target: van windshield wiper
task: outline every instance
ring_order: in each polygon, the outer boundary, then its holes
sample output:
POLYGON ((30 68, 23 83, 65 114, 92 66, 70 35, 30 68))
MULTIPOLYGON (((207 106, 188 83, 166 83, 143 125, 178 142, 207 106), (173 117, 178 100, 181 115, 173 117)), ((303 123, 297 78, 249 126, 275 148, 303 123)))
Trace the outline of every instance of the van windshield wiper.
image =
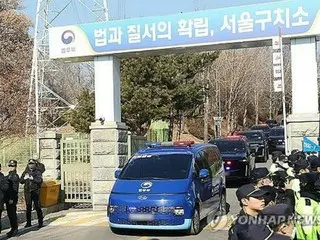
POLYGON ((122 177, 118 179, 122 180, 139 180, 137 178, 127 177, 122 177))

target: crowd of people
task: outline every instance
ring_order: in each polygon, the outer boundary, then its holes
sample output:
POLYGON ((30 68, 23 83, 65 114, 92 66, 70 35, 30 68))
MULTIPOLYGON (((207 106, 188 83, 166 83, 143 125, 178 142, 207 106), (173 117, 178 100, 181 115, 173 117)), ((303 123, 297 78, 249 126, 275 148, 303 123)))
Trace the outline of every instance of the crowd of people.
POLYGON ((251 183, 244 185, 237 189, 236 194, 241 210, 229 230, 229 240, 247 240, 251 239, 260 240, 279 240, 283 239, 312 240, 320 239, 320 159, 315 155, 308 155, 302 152, 295 150, 288 156, 282 155, 281 152, 274 152, 272 158, 273 162, 270 169, 264 168, 255 168, 252 173, 251 183))
MULTIPOLYGON (((43 181, 42 175, 45 170, 45 166, 38 161, 34 159, 30 159, 24 171, 20 178, 17 172, 17 161, 11 159, 8 163, 9 171, 6 177, 2 172, 0 163, 0 219, 5 206, 10 223, 11 229, 7 234, 9 238, 17 235, 18 231, 17 210, 18 197, 19 189, 19 184, 24 184, 24 197, 26 205, 26 218, 27 222, 25 228, 31 227, 31 220, 32 204, 37 212, 38 220, 38 226, 40 229, 43 225, 43 215, 40 204, 40 191, 41 185, 43 181)), ((1 232, 1 220, 0 222, 0 234, 1 232)))

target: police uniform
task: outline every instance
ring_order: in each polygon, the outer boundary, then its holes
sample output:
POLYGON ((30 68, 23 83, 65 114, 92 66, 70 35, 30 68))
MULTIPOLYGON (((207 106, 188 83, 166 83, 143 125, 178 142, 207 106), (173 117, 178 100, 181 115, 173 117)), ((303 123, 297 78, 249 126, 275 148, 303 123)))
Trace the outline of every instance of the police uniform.
MULTIPOLYGON (((250 236, 248 230, 249 226, 254 223, 257 217, 258 216, 251 216, 244 212, 244 210, 241 210, 237 218, 232 224, 232 225, 229 230, 228 235, 228 239, 231 240, 240 240, 244 239, 245 240, 249 239, 250 236)), ((259 188, 258 188, 253 184, 248 184, 241 186, 236 192, 237 197, 240 203, 243 198, 255 197, 259 198, 264 196, 265 195, 269 193, 259 188)))
POLYGON ((2 212, 4 209, 5 193, 7 191, 8 187, 8 182, 7 180, 1 171, 1 163, 0 166, 0 234, 1 232, 2 227, 1 224, 1 218, 2 212))
POLYGON ((299 175, 299 179, 301 183, 301 190, 299 194, 297 194, 297 199, 296 212, 300 218, 296 225, 297 229, 297 235, 298 239, 317 239, 317 235, 319 234, 319 217, 320 210, 319 212, 320 192, 320 173, 316 172, 309 172, 311 173, 306 173, 299 175), (316 219, 310 217, 317 217, 316 219))
POLYGON ((36 166, 36 162, 34 159, 30 159, 28 163, 28 166, 21 176, 20 183, 25 185, 24 186, 24 192, 26 204, 26 215, 27 223, 25 227, 30 227, 31 225, 31 221, 32 201, 34 204, 34 206, 37 213, 38 219, 38 227, 42 227, 43 225, 43 215, 40 204, 40 191, 41 185, 43 181, 42 177, 42 173, 36 166))
POLYGON ((267 207, 262 210, 258 217, 262 220, 260 220, 259 224, 249 226, 249 232, 250 240, 290 240, 291 237, 275 232, 274 229, 276 229, 282 224, 288 221, 294 217, 293 213, 291 208, 286 204, 275 204, 277 205, 267 207))
MULTIPOLYGON (((10 219, 11 230, 7 235, 10 237, 15 236, 17 233, 18 228, 17 215, 17 204, 18 200, 19 182, 19 175, 18 175, 16 170, 11 170, 13 171, 9 171, 8 176, 6 176, 7 180, 8 180, 9 186, 8 190, 6 192, 5 197, 6 207, 8 215, 9 221, 10 219)), ((17 161, 13 160, 10 160, 8 164, 9 167, 17 167, 17 161)))

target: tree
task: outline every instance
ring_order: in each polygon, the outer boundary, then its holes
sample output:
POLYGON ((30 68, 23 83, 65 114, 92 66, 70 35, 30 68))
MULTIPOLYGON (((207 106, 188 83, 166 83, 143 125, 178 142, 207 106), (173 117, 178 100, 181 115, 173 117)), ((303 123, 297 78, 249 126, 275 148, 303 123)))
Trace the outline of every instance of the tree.
MULTIPOLYGON (((6 0, 0 2, 0 87, 0 139, 4 140, 5 135, 6 137, 23 133, 25 121, 28 95, 28 86, 30 71, 32 42, 28 34, 28 30, 31 23, 29 19, 24 15, 15 11, 19 6, 20 1, 10 0, 6 0)), ((2 145, 0 141, 0 147, 2 145)))
POLYGON ((77 132, 89 133, 90 131, 89 127, 90 127, 91 122, 95 122, 95 105, 94 94, 92 93, 87 89, 83 89, 77 99, 78 103, 75 109, 69 110, 63 114, 63 119, 68 122, 74 127, 77 132))
POLYGON ((202 105, 203 100, 203 83, 196 81, 195 76, 206 69, 218 56, 218 52, 208 52, 210 53, 188 54, 173 55, 150 57, 144 57, 122 60, 122 92, 123 114, 124 121, 130 126, 131 130, 139 134, 145 134, 152 120, 170 120, 170 137, 172 137, 172 128, 174 123, 180 120, 184 115, 189 116, 194 115, 196 110, 202 105))

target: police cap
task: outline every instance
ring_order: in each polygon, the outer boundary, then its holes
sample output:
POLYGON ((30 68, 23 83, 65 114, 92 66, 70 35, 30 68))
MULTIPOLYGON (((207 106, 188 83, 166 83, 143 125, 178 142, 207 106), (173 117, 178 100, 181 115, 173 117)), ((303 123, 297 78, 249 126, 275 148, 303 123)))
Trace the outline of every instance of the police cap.
POLYGON ((269 176, 269 170, 267 168, 263 167, 259 168, 255 168, 253 169, 251 177, 252 181, 257 181, 261 179, 265 178, 269 176))
POLYGON ((291 207, 287 204, 275 204, 277 205, 265 207, 261 212, 261 215, 266 222, 272 229, 277 226, 278 226, 283 223, 285 223, 292 219, 293 217, 293 212, 291 207))
POLYGON ((311 155, 313 156, 309 156, 308 159, 310 163, 311 168, 314 170, 316 170, 319 166, 320 168, 320 160, 317 156, 311 155))
POLYGON ((8 166, 11 167, 17 167, 17 161, 15 160, 11 160, 8 162, 8 166))
POLYGON ((240 199, 251 197, 261 197, 269 193, 257 187, 253 184, 246 184, 237 189, 236 194, 237 197, 240 202, 242 200, 240 199))
POLYGON ((28 162, 28 164, 36 164, 36 160, 34 159, 29 159, 28 162))
POLYGON ((277 195, 277 189, 274 187, 266 185, 267 186, 262 186, 259 188, 269 193, 265 195, 264 194, 265 205, 268 205, 271 201, 275 202, 277 195))
POLYGON ((299 159, 299 160, 295 162, 294 166, 294 170, 297 172, 298 172, 303 169, 309 168, 310 166, 309 162, 305 159, 299 159))

